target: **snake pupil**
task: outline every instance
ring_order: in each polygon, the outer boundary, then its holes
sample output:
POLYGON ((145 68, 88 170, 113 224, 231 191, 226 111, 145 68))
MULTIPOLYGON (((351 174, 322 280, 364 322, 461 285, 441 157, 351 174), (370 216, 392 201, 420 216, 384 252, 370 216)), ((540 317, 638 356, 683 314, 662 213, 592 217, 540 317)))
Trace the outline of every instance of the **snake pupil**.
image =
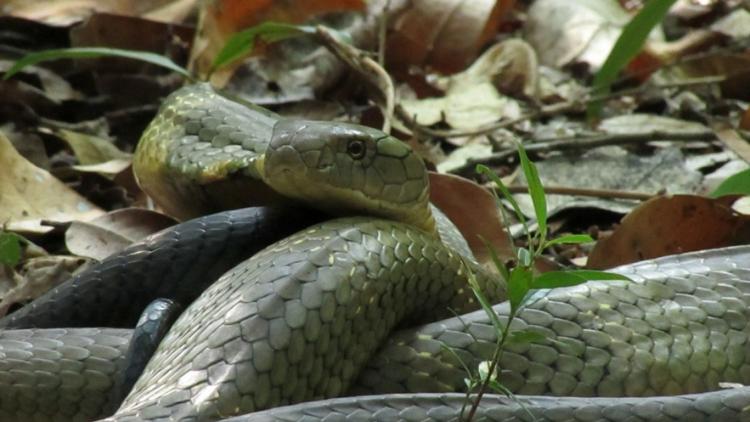
POLYGON ((347 145, 347 152, 352 158, 356 159, 360 159, 364 157, 365 153, 365 146, 363 141, 359 140, 351 140, 347 145))

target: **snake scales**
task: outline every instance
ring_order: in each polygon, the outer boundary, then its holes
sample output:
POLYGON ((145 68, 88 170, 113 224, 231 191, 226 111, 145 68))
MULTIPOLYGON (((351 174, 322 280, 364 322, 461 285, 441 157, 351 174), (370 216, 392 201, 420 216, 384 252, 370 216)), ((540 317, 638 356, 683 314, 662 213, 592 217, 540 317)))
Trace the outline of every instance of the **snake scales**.
MULTIPOLYGON (((424 230, 391 221, 357 217, 322 223, 276 243, 221 277, 180 318, 115 416, 115 420, 214 419, 300 401, 340 395, 352 384, 351 391, 371 394, 461 390, 464 374, 453 357, 439 344, 449 344, 470 368, 489 356, 495 339, 482 311, 394 334, 374 359, 371 355, 393 326, 409 314, 413 322, 445 313, 446 304, 460 310, 471 307, 459 256, 424 230), (358 377, 357 367, 368 364, 358 377)), ((750 378, 748 354, 748 249, 733 249, 667 258, 620 269, 635 279, 635 283, 593 283, 541 295, 520 317, 518 324, 552 335, 556 343, 513 346, 503 359, 503 381, 518 394, 629 396, 671 395, 716 389, 719 381, 747 382, 750 378)), ((128 332, 122 330, 61 329, 9 331, 0 334, 0 352, 4 357, 0 382, 0 416, 16 419, 39 419, 43 405, 81 419, 106 415, 106 401, 128 332), (69 385, 54 380, 60 374, 80 376, 69 385), (39 396, 46 386, 58 395, 39 396)), ((188 205, 207 210, 217 205, 212 187, 228 189, 224 184, 246 184, 259 173, 254 156, 243 154, 265 137, 278 137, 274 115, 241 107, 199 87, 186 88, 167 101, 153 127, 178 131, 168 136, 185 147, 166 161, 190 180, 179 180, 159 166, 146 167, 147 180, 165 179, 153 186, 171 198, 187 194, 196 199, 188 204, 171 203, 172 210, 188 205), (246 160, 230 171, 218 166, 213 174, 194 170, 211 166, 205 151, 213 146, 217 160, 234 155, 246 160), (251 114, 248 127, 232 113, 251 114), (172 106, 187 104, 187 116, 172 106), (157 123, 159 118, 177 122, 171 126, 157 123)), ((496 396, 487 397, 481 416, 489 420, 527 420, 529 411, 548 420, 747 420, 750 394, 742 388, 690 396, 624 399, 522 397, 525 408, 496 396)), ((373 396, 272 409, 244 417, 250 420, 290 420, 340 418, 392 420, 453 420, 462 400, 456 396, 373 396)), ((322 123, 302 132, 298 122, 286 122, 281 133, 325 134, 331 128, 322 123)), ((363 133, 349 126, 339 136, 345 139, 363 133)), ((378 140, 383 136, 368 130, 362 140, 378 140)), ((7 317, 4 326, 23 326, 23 317, 10 324, 7 317)), ((429 230, 431 223, 421 216, 415 220, 429 230)), ((385 150, 398 158, 402 152, 389 146, 385 150)))

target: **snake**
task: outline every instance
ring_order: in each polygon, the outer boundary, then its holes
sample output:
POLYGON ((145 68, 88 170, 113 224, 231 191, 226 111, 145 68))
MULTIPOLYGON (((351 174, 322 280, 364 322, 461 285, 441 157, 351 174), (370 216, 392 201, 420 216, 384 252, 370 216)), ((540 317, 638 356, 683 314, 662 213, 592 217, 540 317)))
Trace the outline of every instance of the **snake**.
MULTIPOLYGON (((132 331, 120 328, 86 328, 86 316, 70 327, 62 307, 45 317, 44 303, 73 303, 83 308, 99 303, 109 293, 101 287, 104 269, 79 277, 0 322, 6 329, 0 333, 0 416, 3 420, 92 419, 106 416, 118 420, 458 420, 466 401, 464 368, 474 368, 491 357, 498 338, 486 312, 479 310, 469 284, 470 277, 492 300, 503 300, 506 288, 480 269, 428 201, 425 166, 409 147, 377 130, 355 125, 284 118, 199 84, 185 87, 169 96, 139 142, 133 165, 140 184, 167 212, 185 219, 226 208, 262 205, 267 199, 294 204, 301 200, 338 217, 332 220, 302 221, 312 210, 286 216, 289 231, 248 259, 229 258, 231 268, 212 283, 198 273, 219 250, 236 253, 251 243, 239 248, 227 243, 237 210, 185 222, 197 232, 176 226, 102 262, 116 273, 141 258, 158 257, 163 267, 142 266, 132 273, 135 286, 148 276, 166 281, 173 293, 182 291, 180 279, 201 278, 201 291, 185 295, 193 300, 167 333, 131 391, 115 411, 110 399, 132 331), (261 192, 261 202, 237 192, 261 192), (188 234, 186 246, 174 246, 185 230, 188 234), (207 233, 225 240, 211 242, 207 233), (213 231, 212 221, 225 224, 213 231)), ((711 420, 750 420, 750 393, 747 387, 720 389, 721 382, 744 384, 750 379, 749 315, 750 247, 737 247, 662 258, 616 269, 632 281, 591 281, 574 287, 536 292, 530 304, 514 319, 513 327, 544 333, 549 342, 508 344, 498 376, 515 396, 485 394, 475 420, 711 420)), ((116 309, 127 309, 128 295, 102 302, 116 309)), ((509 304, 501 303, 494 308, 501 320, 507 320, 509 304)), ((140 310, 122 319, 126 327, 140 310)))

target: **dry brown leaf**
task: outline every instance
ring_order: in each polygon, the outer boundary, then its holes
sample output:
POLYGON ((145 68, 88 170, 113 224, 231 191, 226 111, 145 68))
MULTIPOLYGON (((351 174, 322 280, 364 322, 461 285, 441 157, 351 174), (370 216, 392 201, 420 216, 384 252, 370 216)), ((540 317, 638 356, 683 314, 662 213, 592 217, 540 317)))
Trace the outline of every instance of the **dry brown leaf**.
MULTIPOLYGON (((535 54, 529 45, 520 40, 508 40, 492 46, 465 71, 448 77, 438 79, 435 85, 445 91, 445 95, 431 98, 403 98, 399 104, 415 122, 423 126, 430 126, 443 122, 456 129, 470 130, 504 119, 513 120, 521 115, 521 106, 516 100, 507 96, 511 94, 529 98, 536 98, 538 86, 538 68, 535 54)), ((466 137, 451 137, 447 141, 455 145, 463 145, 472 138, 466 137)), ((405 133, 412 133, 409 129, 396 122, 396 128, 405 133)))
POLYGON ((195 9, 198 3, 198 0, 170 0, 167 4, 151 10, 144 14, 142 17, 149 20, 171 23, 178 22, 185 22, 195 9))
POLYGON ((733 245, 750 242, 750 217, 741 215, 735 212, 721 201, 698 196, 686 195, 677 195, 670 197, 658 197, 644 203, 625 216, 620 225, 609 237, 599 240, 589 256, 588 264, 590 268, 602 269, 667 255, 733 245))
POLYGON ((715 12, 719 9, 725 6, 723 2, 717 1, 700 2, 691 0, 678 0, 670 9, 667 15, 672 18, 676 18, 683 22, 695 21, 696 19, 707 18, 710 13, 715 12))
POLYGON ((490 253, 482 239, 483 238, 495 249, 498 256, 503 261, 515 258, 508 235, 501 223, 499 211, 493 196, 488 191, 477 184, 466 179, 455 176, 430 172, 430 200, 452 220, 467 241, 476 258, 485 268, 494 270, 491 259, 490 253))
POLYGON ((719 33, 706 30, 697 30, 685 35, 682 39, 667 43, 650 43, 646 52, 658 58, 661 63, 674 63, 668 70, 670 78, 674 81, 695 78, 718 76, 726 77, 719 85, 724 97, 748 101, 750 96, 750 55, 747 51, 739 52, 729 52, 721 54, 707 54, 701 55, 699 60, 679 60, 686 56, 703 53, 711 48, 726 42, 726 36, 719 33))
POLYGON ((53 116, 58 110, 59 103, 50 98, 41 90, 18 79, 12 79, 10 80, 0 80, 0 112, 3 112, 3 117, 5 117, 4 110, 13 110, 14 114, 8 116, 8 120, 19 121, 26 121, 29 125, 34 124, 38 121, 38 116, 53 116))
MULTIPOLYGON (((0 298, 4 298, 18 286, 23 283, 23 277, 11 267, 3 265, 0 265, 0 298)), ((4 309, 0 307, 0 316, 5 315, 10 304, 4 309)))
MULTIPOLYGON (((124 188, 134 200, 130 205, 149 209, 154 209, 154 204, 137 183, 135 176, 132 170, 132 165, 130 165, 121 172, 114 176, 113 181, 118 185, 124 188)), ((158 206, 157 210, 161 210, 158 206)))
POLYGON ((37 133, 19 132, 14 131, 13 123, 0 126, 0 131, 4 132, 11 142, 18 153, 24 157, 36 166, 45 169, 50 169, 50 162, 46 148, 42 139, 37 133))
POLYGON ((103 211, 45 171, 33 165, 18 153, 4 134, 0 133, 0 223, 6 224, 11 223, 26 227, 26 229, 41 232, 49 231, 40 225, 40 219, 58 221, 85 220, 101 215, 103 211))
POLYGON ((68 256, 52 256, 35 257, 25 261, 19 273, 0 265, 0 290, 2 290, 0 302, 0 316, 5 315, 10 307, 14 304, 31 300, 41 295, 56 285, 66 280, 82 265, 87 261, 83 258, 68 256))
POLYGON ((112 254, 117 252, 153 233, 176 224, 176 220, 161 213, 140 208, 129 208, 112 211, 88 222, 74 221, 65 233, 65 240, 67 248, 72 254, 95 259, 100 261, 112 254))
MULTIPOLYGON (((310 1, 256 2, 241 0, 211 0, 203 2, 203 6, 199 13, 198 35, 194 42, 194 46, 190 61, 190 67, 197 75, 204 77, 210 69, 214 58, 232 34, 265 21, 273 21, 297 24, 302 23, 317 15, 330 12, 353 10, 362 10, 365 3, 361 0, 330 0, 310 1)), ((234 69, 227 68, 214 74, 211 80, 222 87, 234 69)))
POLYGON ((64 129, 57 129, 54 133, 69 144, 80 164, 85 165, 99 164, 115 160, 130 160, 132 155, 119 150, 111 141, 99 137, 64 129))
MULTIPOLYGON (((46 97, 50 100, 57 103, 68 100, 80 99, 81 95, 79 92, 73 89, 69 82, 59 75, 50 70, 41 67, 33 66, 28 66, 21 71, 21 74, 28 75, 33 75, 38 78, 40 86, 46 97)), ((5 72, 11 68, 15 63, 14 61, 4 60, 0 60, 0 72, 5 72)))
MULTIPOLYGON (((727 148, 735 153, 746 162, 750 162, 750 145, 737 131, 731 124, 720 120, 717 120, 710 125, 715 132, 717 137, 727 148)), ((748 116, 748 112, 744 112, 740 126, 742 129, 742 125, 745 121, 745 116, 748 116)))
POLYGON ((742 114, 742 116, 739 123, 739 128, 746 131, 750 130, 750 107, 749 107, 745 109, 745 110, 742 114))
POLYGON ((153 9, 159 8, 174 0, 64 0, 44 1, 10 0, 3 3, 3 14, 46 23, 52 25, 67 26, 82 21, 94 13, 99 12, 106 12, 124 15, 141 15, 153 9))
POLYGON ((441 89, 448 92, 461 90, 480 83, 490 82, 503 94, 531 98, 537 97, 539 75, 537 55, 529 44, 520 39, 509 39, 498 43, 489 48, 466 70, 457 74, 438 80, 441 89))
POLYGON ((398 71, 405 71, 411 66, 428 66, 445 73, 451 73, 462 69, 473 60, 480 46, 494 34, 500 20, 514 5, 515 0, 414 0, 405 3, 406 7, 398 2, 393 2, 389 16, 389 32, 386 49, 389 66, 398 71))
POLYGON ((569 1, 565 0, 537 0, 529 7, 527 20, 524 29, 524 38, 535 48, 541 63, 558 69, 576 63, 584 63, 595 71, 602 65, 620 34, 622 28, 630 19, 630 15, 621 8, 619 3, 614 1, 588 0, 569 1))
MULTIPOLYGON (((190 27, 185 25, 156 22, 133 16, 125 16, 117 14, 101 13, 96 13, 85 22, 70 30, 71 47, 102 46, 127 49, 168 53, 175 42, 184 43, 189 43, 195 31, 190 27)), ((143 65, 136 62, 130 62, 135 65, 143 65)))
POLYGON ((715 31, 727 36, 736 39, 750 37, 750 12, 745 8, 741 7, 735 9, 713 23, 710 28, 715 31))

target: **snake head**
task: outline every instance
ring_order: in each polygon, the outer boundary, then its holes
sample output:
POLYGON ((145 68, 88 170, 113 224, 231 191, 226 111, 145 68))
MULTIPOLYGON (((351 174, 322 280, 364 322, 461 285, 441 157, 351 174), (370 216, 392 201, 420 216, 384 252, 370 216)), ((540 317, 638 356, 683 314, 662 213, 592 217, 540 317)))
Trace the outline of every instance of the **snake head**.
POLYGON ((292 120, 280 120, 274 127, 271 141, 264 155, 257 162, 258 170, 266 183, 279 193, 305 202, 312 206, 337 215, 348 215, 365 213, 410 223, 429 231, 434 231, 434 221, 429 209, 429 187, 428 174, 424 163, 406 144, 378 130, 358 125, 341 123, 292 120))

